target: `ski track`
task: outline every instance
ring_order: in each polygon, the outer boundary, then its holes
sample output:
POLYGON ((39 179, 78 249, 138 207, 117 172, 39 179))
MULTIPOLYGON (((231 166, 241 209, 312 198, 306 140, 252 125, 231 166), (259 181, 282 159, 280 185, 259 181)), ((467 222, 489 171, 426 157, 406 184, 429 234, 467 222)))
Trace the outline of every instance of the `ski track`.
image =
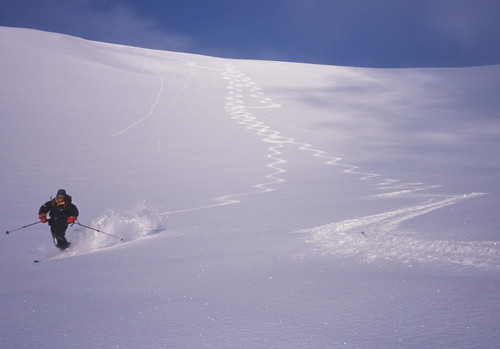
MULTIPOLYGON (((309 143, 301 142, 292 137, 285 136, 259 119, 252 110, 282 107, 265 95, 252 79, 229 63, 222 68, 206 67, 195 62, 188 62, 189 69, 184 84, 179 90, 171 103, 162 114, 159 130, 161 129, 168 114, 188 85, 194 74, 194 69, 207 69, 213 71, 220 71, 227 84, 225 107, 227 114, 246 129, 255 132, 263 142, 269 145, 267 157, 269 161, 265 166, 270 169, 265 181, 255 184, 253 191, 214 198, 211 204, 160 213, 160 216, 201 210, 239 203, 243 196, 273 192, 278 184, 286 181, 285 175, 288 171, 283 166, 289 162, 284 158, 282 150, 286 145, 295 147, 297 151, 309 152, 312 157, 321 159, 325 165, 341 167, 342 171, 356 176, 361 181, 372 181, 378 191, 384 191, 371 196, 380 199, 403 197, 415 198, 416 204, 400 209, 348 220, 332 223, 298 231, 307 234, 306 241, 316 246, 322 254, 344 257, 356 256, 367 262, 382 259, 396 259, 408 264, 437 261, 465 266, 483 267, 500 271, 500 242, 455 242, 418 239, 398 229, 402 222, 483 194, 477 193, 443 196, 430 194, 418 196, 418 192, 432 190, 442 185, 427 185, 423 183, 405 183, 397 179, 383 178, 381 174, 360 171, 358 166, 345 163, 342 158, 333 156, 309 143)), ((150 112, 126 128, 113 135, 118 136, 130 130, 152 115, 160 102, 164 84, 158 63, 153 63, 160 86, 154 102, 151 106, 150 112)), ((158 129, 156 136, 158 143, 154 159, 160 150, 160 138, 158 129)))
MULTIPOLYGON (((306 241, 318 246, 322 253, 341 257, 359 256, 366 261, 372 261, 380 259, 396 259, 409 264, 436 261, 452 264, 500 270, 500 242, 455 242, 418 239, 410 236, 399 229, 401 223, 430 212, 484 194, 476 193, 444 196, 436 195, 416 196, 418 192, 432 190, 442 185, 427 185, 423 183, 405 183, 397 179, 383 178, 380 174, 360 171, 358 166, 342 163, 342 158, 328 155, 325 151, 314 148, 314 146, 283 135, 259 120, 251 110, 261 108, 280 108, 279 104, 273 103, 271 99, 264 96, 260 89, 250 78, 230 64, 226 64, 223 75, 228 84, 228 92, 226 110, 231 117, 247 129, 255 131, 261 138, 263 142, 271 144, 268 157, 273 161, 266 165, 273 171, 266 177, 269 181, 253 186, 258 189, 255 193, 263 193, 275 190, 274 185, 285 181, 284 174, 288 171, 280 166, 287 163, 280 150, 287 144, 296 146, 299 151, 309 152, 314 157, 322 159, 326 165, 342 167, 344 172, 357 176, 362 181, 374 181, 378 190, 384 192, 373 195, 379 199, 402 197, 414 197, 419 203, 412 206, 355 219, 340 221, 300 231, 308 234, 306 241), (257 100, 257 105, 248 105, 244 102, 249 99, 257 100), (427 201, 422 204, 422 197, 427 201)), ((233 195, 217 199, 221 201, 234 198, 233 195)))
POLYGON ((432 199, 422 204, 369 216, 337 222, 299 231, 297 233, 307 233, 309 237, 307 241, 321 248, 322 253, 339 257, 356 257, 369 262, 382 259, 396 259, 408 264, 414 263, 441 262, 469 267, 487 268, 491 270, 500 271, 500 243, 495 241, 456 241, 419 239, 403 233, 398 228, 400 223, 416 217, 447 206, 453 205, 463 200, 483 195, 482 193, 473 193, 466 195, 456 195, 438 200, 432 199))
MULTIPOLYGON (((156 141, 156 148, 153 156, 149 164, 152 165, 156 159, 161 149, 161 133, 163 129, 165 121, 169 113, 175 106, 177 102, 189 84, 193 76, 194 71, 197 66, 195 62, 189 62, 188 65, 189 69, 183 85, 177 92, 172 101, 161 114, 159 124, 154 134, 154 138, 156 141)), ((119 136, 135 127, 152 116, 155 112, 161 99, 164 87, 164 81, 162 77, 159 64, 150 57, 148 61, 145 65, 145 69, 151 69, 148 67, 153 66, 158 80, 160 84, 154 103, 151 105, 149 113, 148 113, 117 133, 113 134, 113 137, 119 136)))
POLYGON ((153 61, 151 56, 145 63, 143 70, 150 70, 152 65, 155 72, 160 85, 155 100, 151 106, 149 113, 148 113, 120 131, 113 134, 113 137, 119 136, 135 127, 139 124, 152 116, 155 110, 159 103, 161 96, 163 92, 164 84, 163 78, 161 77, 160 68, 157 62, 153 61))

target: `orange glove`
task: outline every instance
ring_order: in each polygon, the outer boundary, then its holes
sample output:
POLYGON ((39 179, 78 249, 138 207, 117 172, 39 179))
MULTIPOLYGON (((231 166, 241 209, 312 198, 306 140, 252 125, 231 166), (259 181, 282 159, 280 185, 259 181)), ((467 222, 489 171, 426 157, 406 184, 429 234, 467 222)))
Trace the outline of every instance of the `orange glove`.
POLYGON ((73 216, 69 216, 67 220, 68 225, 69 224, 72 224, 76 221, 77 217, 73 216))
POLYGON ((42 223, 46 223, 47 222, 46 215, 45 213, 41 213, 40 215, 39 213, 39 218, 42 223))

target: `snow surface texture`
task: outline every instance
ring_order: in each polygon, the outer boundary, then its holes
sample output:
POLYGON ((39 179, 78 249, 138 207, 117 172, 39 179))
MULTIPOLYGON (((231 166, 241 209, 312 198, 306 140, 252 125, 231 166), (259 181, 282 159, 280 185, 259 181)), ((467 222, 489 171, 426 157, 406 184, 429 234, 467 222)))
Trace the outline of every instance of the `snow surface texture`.
POLYGON ((500 340, 500 242, 498 230, 499 114, 500 66, 442 69, 373 69, 225 59, 97 43, 62 35, 22 29, 0 28, 1 164, 2 226, 5 232, 36 221, 38 208, 60 188, 66 188, 81 212, 79 221, 102 232, 74 225, 66 233, 73 246, 62 254, 52 246, 48 226, 39 224, 4 235, 1 251, 2 274, 0 336, 2 347, 11 348, 421 348, 496 348, 500 340))

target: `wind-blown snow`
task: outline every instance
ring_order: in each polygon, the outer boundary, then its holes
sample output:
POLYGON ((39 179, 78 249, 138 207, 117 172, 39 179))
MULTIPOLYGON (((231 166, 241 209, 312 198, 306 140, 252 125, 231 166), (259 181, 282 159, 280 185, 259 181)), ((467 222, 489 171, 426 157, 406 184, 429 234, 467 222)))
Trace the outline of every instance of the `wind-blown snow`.
POLYGON ((74 225, 66 233, 73 246, 62 255, 52 246, 48 226, 39 224, 4 235, 1 250, 2 275, 0 337, 5 348, 139 348, 497 348, 500 299, 500 241, 498 232, 499 114, 500 66, 440 69, 374 69, 225 59, 104 44, 62 35, 22 29, 0 28, 0 102, 3 120, 0 135, 2 226, 5 232, 36 221, 38 208, 61 188, 67 189, 80 211, 79 222, 100 231, 74 225))

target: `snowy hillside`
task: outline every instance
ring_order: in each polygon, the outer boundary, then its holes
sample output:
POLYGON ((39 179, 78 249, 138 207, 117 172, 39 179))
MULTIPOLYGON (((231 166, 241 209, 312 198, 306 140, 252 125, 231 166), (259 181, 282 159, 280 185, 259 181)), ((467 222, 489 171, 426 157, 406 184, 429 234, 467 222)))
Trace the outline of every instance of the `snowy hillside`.
POLYGON ((500 66, 427 69, 374 69, 226 59, 98 43, 53 33, 0 27, 0 97, 1 225, 3 233, 1 247, 0 340, 4 348, 496 348, 500 340, 500 250, 498 177, 500 173, 500 66), (61 254, 52 244, 48 225, 38 224, 19 230, 15 229, 37 221, 39 207, 64 187, 80 210, 79 222, 124 240, 75 225, 66 232, 72 248, 61 254))

